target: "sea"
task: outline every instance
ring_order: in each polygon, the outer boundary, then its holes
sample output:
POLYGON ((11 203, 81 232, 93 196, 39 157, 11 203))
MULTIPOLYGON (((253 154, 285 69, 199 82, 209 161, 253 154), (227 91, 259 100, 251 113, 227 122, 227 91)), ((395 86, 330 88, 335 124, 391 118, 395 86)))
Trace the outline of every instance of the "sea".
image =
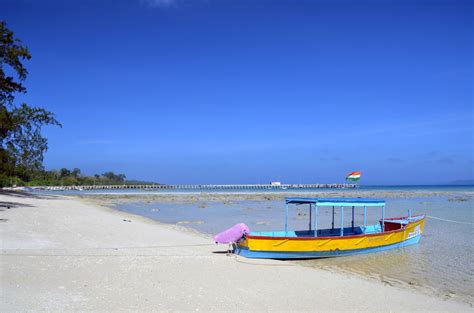
MULTIPOLYGON (((413 288, 425 293, 446 299, 453 299, 474 305, 474 186, 362 186, 356 189, 342 190, 298 190, 293 193, 299 196, 313 196, 320 194, 332 196, 386 198, 385 217, 405 216, 410 209, 412 215, 425 214, 428 218, 425 225, 425 231, 418 245, 383 252, 344 257, 297 261, 301 265, 332 271, 337 271, 370 279, 380 280, 382 283, 402 288, 413 288)), ((146 191, 114 190, 109 192, 99 191, 65 191, 47 192, 57 194, 75 194, 95 196, 106 195, 111 196, 134 195, 126 200, 113 202, 109 205, 115 209, 139 215, 165 223, 180 225, 208 235, 213 235, 238 223, 246 223, 252 231, 278 231, 284 229, 285 207, 283 198, 275 197, 280 193, 292 196, 293 190, 246 191, 244 195, 264 194, 262 198, 244 197, 240 191, 200 191, 193 190, 165 191, 146 191), (159 196, 165 193, 173 195, 170 199, 159 196)), ((300 230, 309 229, 309 210, 306 205, 290 207, 289 229, 300 230)), ((320 208, 318 216, 318 228, 331 228, 332 208, 320 208)), ((380 208, 367 208, 367 224, 377 224, 382 214, 380 208)), ((363 209, 355 209, 355 225, 361 225, 363 220, 363 209)), ((346 228, 351 224, 351 211, 346 209, 344 218, 346 228)), ((338 228, 340 217, 337 208, 335 222, 338 228)))

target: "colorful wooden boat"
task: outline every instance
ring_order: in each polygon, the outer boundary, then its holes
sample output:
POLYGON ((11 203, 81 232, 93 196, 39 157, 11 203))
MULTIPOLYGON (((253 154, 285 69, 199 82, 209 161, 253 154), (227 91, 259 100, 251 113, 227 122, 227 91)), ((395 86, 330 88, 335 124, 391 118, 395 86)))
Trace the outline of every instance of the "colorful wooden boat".
POLYGON ((385 201, 377 199, 345 198, 286 198, 285 230, 278 232, 250 232, 235 242, 233 252, 248 258, 299 259, 343 256, 382 251, 412 245, 418 243, 424 230, 425 215, 411 216, 410 210, 407 216, 394 218, 385 218, 385 201), (288 230, 288 213, 289 205, 304 205, 309 205, 309 230, 295 231, 288 230), (318 211, 319 207, 332 207, 332 221, 331 228, 323 229, 318 229, 318 211), (381 207, 382 217, 379 223, 375 225, 366 225, 367 208, 381 207), (355 209, 363 209, 364 217, 363 226, 354 226, 354 213, 355 209), (350 208, 352 212, 352 222, 350 227, 344 227, 344 208, 350 208), (340 219, 339 228, 335 228, 334 218, 336 209, 340 210, 340 219))

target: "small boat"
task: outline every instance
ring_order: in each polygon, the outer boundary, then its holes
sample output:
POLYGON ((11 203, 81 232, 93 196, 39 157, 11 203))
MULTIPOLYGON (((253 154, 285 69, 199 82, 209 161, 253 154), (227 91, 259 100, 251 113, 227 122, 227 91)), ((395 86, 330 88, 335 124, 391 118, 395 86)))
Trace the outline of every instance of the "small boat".
POLYGON ((385 201, 378 199, 348 198, 286 198, 285 223, 285 230, 274 232, 251 232, 245 224, 238 224, 232 228, 214 237, 215 241, 221 243, 228 243, 233 245, 233 253, 249 258, 292 259, 306 259, 344 256, 383 251, 408 246, 418 243, 424 230, 425 215, 411 216, 410 209, 407 216, 391 218, 385 218, 385 201), (289 205, 309 205, 309 230, 288 231, 288 215, 289 205), (322 207, 332 207, 332 219, 331 228, 318 229, 318 209, 322 207), (377 225, 366 225, 367 209, 381 208, 382 217, 377 225), (363 224, 359 226, 354 226, 354 215, 356 209, 363 209, 363 224), (350 227, 344 227, 344 208, 352 210, 352 221, 350 227), (335 227, 335 209, 340 211, 340 217, 339 228, 335 227))

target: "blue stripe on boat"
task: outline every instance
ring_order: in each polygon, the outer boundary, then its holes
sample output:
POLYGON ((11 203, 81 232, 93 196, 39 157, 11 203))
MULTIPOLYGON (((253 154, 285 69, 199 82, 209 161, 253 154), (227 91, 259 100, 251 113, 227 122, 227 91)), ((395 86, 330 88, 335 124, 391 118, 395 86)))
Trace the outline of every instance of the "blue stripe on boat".
POLYGON ((250 250, 246 248, 238 247, 234 250, 234 254, 235 253, 248 258, 256 258, 279 259, 296 259, 319 258, 332 257, 356 255, 359 254, 383 251, 412 245, 418 243, 421 237, 421 234, 417 236, 395 244, 378 247, 361 249, 347 250, 320 251, 308 252, 291 252, 269 251, 256 251, 250 250))

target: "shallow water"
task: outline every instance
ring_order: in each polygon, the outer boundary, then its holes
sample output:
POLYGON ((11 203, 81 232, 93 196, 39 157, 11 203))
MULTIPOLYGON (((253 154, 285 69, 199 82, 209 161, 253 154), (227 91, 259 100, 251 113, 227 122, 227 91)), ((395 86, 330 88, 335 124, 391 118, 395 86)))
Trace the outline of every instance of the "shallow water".
POLYGON ((389 284, 407 283, 415 288, 428 289, 445 298, 457 298, 472 304, 474 300, 474 221, 473 213, 474 207, 473 198, 466 201, 453 201, 453 199, 436 197, 389 201, 388 211, 396 215, 403 212, 405 208, 412 207, 414 212, 428 215, 424 233, 419 244, 414 246, 378 253, 350 257, 314 260, 304 263, 310 266, 325 268, 337 267, 345 270, 375 277, 389 284))
MULTIPOLYGON (((408 286, 446 298, 454 298, 473 304, 474 300, 474 203, 473 197, 456 195, 450 197, 442 196, 411 198, 392 198, 387 201, 386 217, 405 216, 409 207, 413 215, 424 214, 429 216, 425 226, 425 232, 419 244, 414 246, 378 253, 347 257, 300 261, 303 265, 332 270, 337 269, 379 279, 388 284, 408 286)), ((115 208, 164 222, 189 227, 207 234, 215 234, 239 222, 245 222, 252 231, 263 231, 282 230, 284 226, 284 202, 268 200, 239 200, 211 201, 205 199, 190 203, 185 201, 181 202, 140 201, 116 204, 115 208)), ((293 206, 290 210, 289 229, 308 229, 309 211, 307 206, 293 206)), ((320 208, 318 216, 318 228, 331 228, 332 208, 320 208)), ((381 210, 368 208, 367 224, 376 224, 381 216, 381 210)), ((363 210, 355 210, 355 225, 361 225, 363 220, 363 210)), ((351 211, 346 209, 344 219, 346 228, 351 225, 351 211)), ((340 213, 336 208, 335 215, 335 227, 339 227, 340 213)))

